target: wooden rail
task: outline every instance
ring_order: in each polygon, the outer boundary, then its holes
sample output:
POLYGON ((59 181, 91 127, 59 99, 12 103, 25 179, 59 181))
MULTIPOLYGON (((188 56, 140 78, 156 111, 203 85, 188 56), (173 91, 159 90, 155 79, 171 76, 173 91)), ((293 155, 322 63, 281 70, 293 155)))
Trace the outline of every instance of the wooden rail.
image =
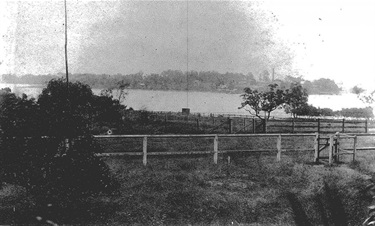
POLYGON ((370 129, 375 129, 375 120, 359 119, 338 119, 316 118, 296 118, 274 119, 261 120, 247 115, 231 115, 225 114, 220 116, 216 115, 205 116, 200 114, 181 115, 163 112, 165 113, 154 114, 154 119, 165 122, 173 122, 188 123, 193 128, 195 124, 196 130, 204 130, 219 133, 223 132, 228 133, 310 133, 314 132, 323 133, 333 133, 338 131, 343 133, 347 132, 358 133, 368 133, 370 129))
POLYGON ((207 134, 185 135, 178 135, 174 134, 166 135, 103 135, 93 136, 97 139, 103 139, 114 138, 118 139, 135 138, 143 138, 142 147, 142 152, 128 152, 106 153, 100 153, 96 155, 101 156, 125 156, 129 155, 138 156, 143 156, 143 164, 147 165, 147 161, 148 156, 153 155, 188 155, 209 154, 213 154, 213 160, 216 165, 218 162, 218 154, 221 153, 244 152, 277 152, 276 156, 276 160, 279 161, 281 160, 281 155, 282 151, 286 151, 282 147, 282 137, 314 137, 314 148, 294 149, 292 150, 299 151, 315 151, 315 156, 317 156, 319 146, 317 144, 318 134, 307 133, 305 134, 207 134), (213 150, 203 151, 186 151, 164 152, 148 152, 148 140, 154 138, 164 138, 168 139, 175 138, 213 138, 213 150), (276 147, 269 149, 257 149, 235 150, 219 150, 219 138, 232 138, 234 137, 272 137, 276 138, 276 147))
POLYGON ((350 133, 342 134, 338 132, 336 134, 328 136, 329 137, 318 138, 318 140, 326 140, 327 142, 325 143, 323 148, 317 148, 318 152, 317 156, 316 161, 319 161, 321 159, 328 159, 328 164, 331 165, 335 162, 339 162, 339 160, 340 156, 345 155, 352 155, 352 161, 355 161, 355 156, 357 151, 360 150, 375 150, 375 147, 358 147, 358 137, 362 137, 369 136, 375 137, 375 133, 350 133), (344 148, 341 146, 342 142, 345 139, 353 139, 353 144, 351 148, 344 148), (329 146, 328 151, 328 157, 321 157, 320 158, 319 153, 329 146))

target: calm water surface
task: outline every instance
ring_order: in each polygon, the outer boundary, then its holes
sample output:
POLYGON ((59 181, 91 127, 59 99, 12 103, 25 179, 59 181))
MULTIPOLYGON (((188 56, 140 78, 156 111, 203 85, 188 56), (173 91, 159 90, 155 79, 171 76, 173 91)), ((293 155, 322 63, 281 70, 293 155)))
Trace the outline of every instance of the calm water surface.
MULTIPOLYGON (((192 113, 201 113, 232 114, 248 114, 244 109, 238 109, 241 102, 241 98, 239 94, 232 94, 205 92, 191 92, 187 93, 182 91, 167 91, 145 90, 129 90, 126 100, 122 103, 136 110, 165 111, 169 111, 180 112, 182 108, 190 107, 192 113)), ((356 108, 367 107, 353 94, 343 94, 339 95, 309 95, 309 104, 322 108, 330 108, 334 110, 339 110, 342 108, 347 108, 358 107, 356 108)), ((24 93, 35 98, 41 93, 43 87, 34 87, 29 85, 19 84, 0 84, 0 88, 8 87, 12 89, 16 94, 20 94, 24 93)), ((277 117, 287 116, 282 110, 281 110, 271 114, 277 117)), ((100 94, 100 89, 92 89, 95 94, 100 94)))

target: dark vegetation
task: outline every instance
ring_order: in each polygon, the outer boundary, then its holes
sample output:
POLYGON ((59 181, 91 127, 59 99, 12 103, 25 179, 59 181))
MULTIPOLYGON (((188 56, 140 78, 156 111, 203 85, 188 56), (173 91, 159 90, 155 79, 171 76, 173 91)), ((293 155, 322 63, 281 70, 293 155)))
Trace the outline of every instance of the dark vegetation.
MULTIPOLYGON (((84 219, 96 218, 96 216, 87 215, 86 210, 91 207, 91 197, 109 195, 117 189, 118 183, 113 177, 104 161, 94 155, 100 151, 90 135, 90 128, 104 121, 108 123, 118 123, 121 118, 119 112, 122 107, 118 102, 109 97, 101 96, 94 96, 89 86, 78 83, 68 83, 69 92, 65 80, 60 79, 50 81, 37 100, 29 98, 25 95, 18 97, 8 89, 1 90, 0 111, 1 138, 0 179, 2 186, 11 185, 18 186, 26 198, 20 207, 11 214, 11 218, 1 219, 1 223, 18 224, 43 223, 43 219, 67 223, 79 223, 84 219), (113 117, 117 111, 118 117, 113 117), (108 105, 101 105, 102 101, 108 105)), ((101 203, 99 199, 94 199, 95 202, 101 203)))
MULTIPOLYGON (((118 74, 114 75, 80 74, 74 74, 70 75, 71 81, 78 81, 89 85, 90 87, 103 89, 112 88, 122 81, 127 84, 129 89, 169 90, 186 90, 187 88, 192 91, 228 92, 235 93, 241 93, 244 88, 248 87, 262 91, 268 88, 268 84, 275 83, 284 89, 289 87, 291 83, 302 83, 309 94, 338 94, 341 90, 333 80, 325 78, 311 81, 301 79, 301 77, 297 78, 290 76, 286 76, 282 78, 273 78, 268 71, 264 71, 257 76, 251 73, 246 74, 238 73, 221 73, 213 71, 204 71, 200 72, 194 71, 190 71, 187 77, 186 72, 174 70, 168 70, 157 74, 152 74, 146 75, 141 72, 134 74, 124 75, 118 74)), ((62 74, 54 75, 29 75, 19 76, 6 74, 2 76, 2 81, 7 83, 22 84, 44 84, 52 79, 63 76, 62 74)))
POLYGON ((270 84, 268 90, 262 91, 254 90, 250 88, 245 88, 244 92, 241 96, 243 100, 240 107, 248 111, 252 115, 262 120, 270 118, 272 111, 283 108, 285 112, 291 114, 292 118, 297 118, 299 116, 333 116, 344 117, 367 118, 374 118, 372 107, 362 108, 357 108, 343 109, 340 111, 336 111, 326 108, 320 109, 308 104, 308 91, 299 83, 291 83, 289 89, 280 89, 277 84, 270 84))
POLYGON ((351 91, 351 93, 359 95, 360 94, 366 91, 365 90, 365 89, 362 88, 358 86, 353 86, 355 87, 352 87, 350 91, 351 91))
MULTIPOLYGON (((197 133, 212 132, 214 128, 199 127, 195 124, 185 127, 173 122, 154 120, 149 112, 139 112, 130 110, 120 104, 121 96, 113 97, 111 90, 104 91, 100 96, 93 95, 89 86, 79 82, 72 82, 67 85, 62 78, 50 81, 37 100, 29 98, 25 95, 18 97, 8 89, 1 89, 0 94, 0 115, 1 137, 0 166, 0 224, 7 224, 87 224, 152 225, 182 225, 186 224, 203 225, 226 225, 244 223, 257 223, 263 225, 291 225, 295 223, 301 225, 356 225, 367 217, 363 209, 372 199, 364 192, 367 182, 361 174, 351 171, 342 171, 324 167, 315 167, 306 163, 312 160, 312 153, 284 153, 282 163, 275 163, 275 156, 261 153, 246 154, 230 154, 231 161, 227 163, 227 156, 221 155, 219 165, 214 165, 210 157, 178 158, 174 157, 150 159, 148 166, 144 168, 139 159, 119 158, 104 159, 97 157, 94 153, 105 151, 103 145, 96 142, 91 135, 115 127, 119 133, 197 133), (343 213, 347 217, 338 219, 343 213)), ((190 150, 210 145, 205 140, 196 143, 180 142, 176 144, 190 150)), ((222 145, 231 145, 237 148, 244 144, 241 140, 230 139, 222 145)), ((265 139, 250 143, 264 147, 273 143, 269 140, 265 139)), ((366 173, 366 167, 355 166, 366 173)), ((156 141, 157 149, 164 142, 156 141)), ((117 83, 123 91, 124 83, 117 83)), ((227 118, 222 118, 224 124, 227 118)))

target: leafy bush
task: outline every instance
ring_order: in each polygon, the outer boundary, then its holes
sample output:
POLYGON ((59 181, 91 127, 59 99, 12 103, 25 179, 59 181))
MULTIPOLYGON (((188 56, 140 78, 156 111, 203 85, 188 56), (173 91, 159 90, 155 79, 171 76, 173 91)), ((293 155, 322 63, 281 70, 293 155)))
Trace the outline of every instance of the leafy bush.
POLYGON ((343 116, 346 117, 364 118, 372 118, 374 117, 373 110, 371 107, 367 107, 365 108, 344 108, 340 111, 338 113, 343 116))
POLYGON ((90 196, 103 193, 113 192, 118 186, 117 181, 111 176, 108 166, 94 154, 100 151, 90 135, 92 120, 101 113, 106 114, 112 114, 107 105, 105 106, 109 112, 105 112, 99 107, 102 102, 111 103, 112 100, 107 98, 103 101, 97 101, 89 86, 78 83, 69 83, 69 95, 67 95, 67 86, 63 79, 51 80, 40 96, 37 102, 33 99, 29 99, 25 96, 19 97, 4 89, 1 94, 0 126, 2 130, 0 160, 1 174, 0 182, 5 182, 23 186, 35 202, 35 207, 42 210, 45 205, 54 205, 54 210, 44 214, 55 220, 60 220, 65 223, 70 222, 68 210, 77 210, 78 217, 84 213, 88 206, 84 204, 90 196))

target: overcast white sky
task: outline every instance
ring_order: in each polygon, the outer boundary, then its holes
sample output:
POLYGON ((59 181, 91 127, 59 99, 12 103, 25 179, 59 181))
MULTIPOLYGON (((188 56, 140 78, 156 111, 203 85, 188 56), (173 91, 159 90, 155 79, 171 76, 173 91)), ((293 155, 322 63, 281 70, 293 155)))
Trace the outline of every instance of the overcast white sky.
MULTIPOLYGON (((88 73, 127 74, 142 71, 146 73, 158 73, 166 69, 230 72, 252 72, 256 75, 263 70, 269 70, 274 66, 277 75, 303 75, 305 79, 331 78, 347 87, 358 85, 368 89, 375 89, 375 0, 328 0, 324 1, 310 0, 287 1, 283 0, 264 1, 98 1, 68 0, 69 52, 70 73, 88 73)), ((0 73, 27 74, 42 74, 64 72, 64 5, 62 0, 51 0, 47 1, 0 1, 0 73)))

